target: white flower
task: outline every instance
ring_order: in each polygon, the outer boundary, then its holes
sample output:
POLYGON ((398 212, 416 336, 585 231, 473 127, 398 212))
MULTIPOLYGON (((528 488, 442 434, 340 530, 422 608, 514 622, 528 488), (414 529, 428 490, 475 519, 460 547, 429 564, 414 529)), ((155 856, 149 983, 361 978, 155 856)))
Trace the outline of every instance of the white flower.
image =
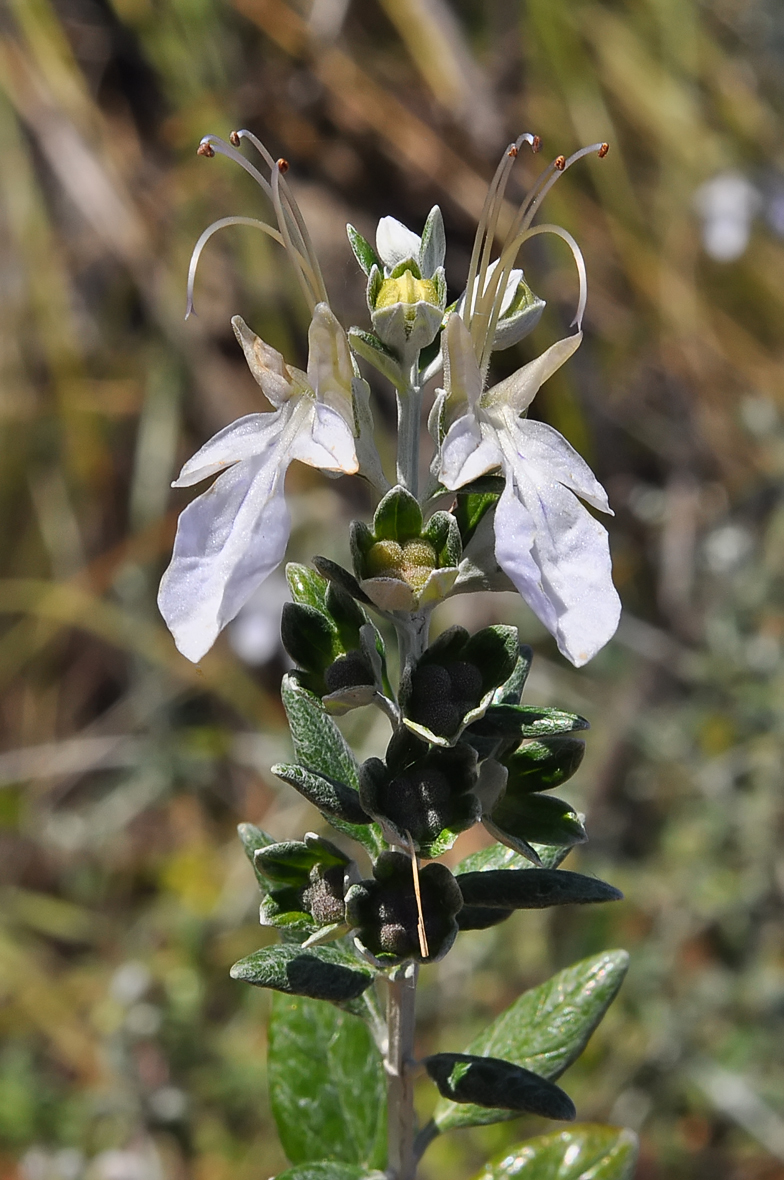
POLYGON ((285 364, 282 355, 255 336, 238 316, 232 322, 254 376, 275 411, 247 415, 220 431, 184 466, 174 486, 187 487, 222 472, 209 489, 192 502, 180 516, 172 560, 161 582, 158 605, 180 651, 195 663, 209 650, 218 635, 284 557, 291 523, 284 497, 285 472, 294 459, 329 472, 357 473, 352 396, 353 369, 346 335, 326 303, 316 304, 309 332, 309 357, 307 374, 285 364))
POLYGON ((516 373, 483 393, 483 380, 469 331, 460 316, 450 315, 444 335, 445 371, 449 427, 440 449, 440 476, 443 486, 453 491, 500 467, 506 482, 495 512, 495 557, 500 566, 541 621, 555 637, 560 651, 577 667, 587 662, 614 634, 620 617, 620 602, 611 580, 611 565, 607 532, 581 504, 578 496, 601 511, 610 513, 606 493, 583 460, 560 434, 548 425, 520 418, 543 383, 574 353, 583 338, 580 331, 556 344, 516 373))

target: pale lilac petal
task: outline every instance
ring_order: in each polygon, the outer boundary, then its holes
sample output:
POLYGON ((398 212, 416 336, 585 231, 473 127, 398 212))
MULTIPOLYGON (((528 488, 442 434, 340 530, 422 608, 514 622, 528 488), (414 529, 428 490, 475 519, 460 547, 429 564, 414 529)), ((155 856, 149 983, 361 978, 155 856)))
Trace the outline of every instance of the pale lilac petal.
POLYGON ((291 442, 290 457, 323 470, 355 474, 358 470, 354 436, 342 417, 328 406, 312 403, 309 425, 303 425, 291 442))
POLYGON ((613 635, 619 622, 621 604, 611 580, 611 564, 607 531, 556 478, 547 480, 542 473, 519 466, 506 469, 507 484, 495 512, 496 559, 528 603, 556 639, 560 651, 577 667, 589 661, 613 635))
POLYGON ((442 337, 442 348, 444 359, 444 385, 447 396, 445 407, 446 420, 450 424, 467 411, 472 410, 480 398, 483 383, 470 333, 461 317, 453 312, 448 319, 442 337))
POLYGON ((494 414, 499 408, 509 407, 519 414, 528 408, 539 389, 574 353, 582 341, 582 332, 579 331, 551 345, 545 352, 487 391, 481 396, 480 406, 494 414))
POLYGON ((182 654, 195 663, 210 649, 221 630, 231 621, 256 589, 283 559, 290 530, 290 519, 282 490, 289 457, 283 451, 261 458, 254 458, 225 472, 184 510, 179 519, 172 560, 162 579, 158 597, 158 606, 182 654))
POLYGON ((421 243, 420 237, 392 216, 386 216, 379 221, 376 234, 376 250, 379 257, 386 268, 392 270, 400 263, 410 258, 418 260, 421 243))
POLYGON ((210 476, 223 471, 235 463, 265 454, 277 445, 291 417, 291 409, 288 405, 276 412, 248 415, 235 421, 214 435, 184 466, 173 486, 178 487, 192 486, 210 476))
POLYGON ((472 414, 467 414, 457 420, 448 431, 441 448, 439 477, 442 484, 452 491, 497 468, 503 457, 494 432, 487 431, 484 438, 476 417, 472 414))
POLYGON ((318 400, 340 414, 352 429, 354 424, 352 386, 354 373, 348 339, 344 330, 327 304, 322 302, 316 305, 308 332, 309 354, 307 375, 308 381, 318 400))
POLYGON ((533 478, 530 467, 536 467, 544 477, 548 473, 600 511, 614 515, 609 505, 606 492, 586 463, 561 434, 547 424, 525 419, 516 419, 510 433, 520 459, 526 463, 533 478))

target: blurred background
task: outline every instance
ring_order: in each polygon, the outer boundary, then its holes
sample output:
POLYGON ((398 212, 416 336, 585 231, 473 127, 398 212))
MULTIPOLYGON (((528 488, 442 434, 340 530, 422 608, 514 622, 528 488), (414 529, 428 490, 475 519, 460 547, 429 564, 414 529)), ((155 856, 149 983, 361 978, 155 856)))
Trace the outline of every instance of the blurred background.
MULTIPOLYGON (((197 670, 178 654, 155 609, 155 591, 187 493, 169 491, 181 462, 224 423, 261 405, 228 324, 237 312, 293 363, 304 363, 307 315, 292 273, 273 244, 246 228, 229 228, 208 244, 196 285, 197 318, 183 322, 188 257, 201 229, 218 216, 268 216, 250 179, 227 160, 196 158, 198 139, 246 125, 286 158, 339 316, 366 326, 363 285, 344 236, 347 219, 372 238, 377 217, 392 213, 417 230, 438 201, 447 223, 450 299, 461 287, 486 183, 506 142, 525 129, 542 135, 545 159, 599 139, 612 143, 607 159, 582 161, 552 193, 547 214, 580 240, 591 276, 585 344, 536 399, 534 413, 568 435, 610 491, 615 573, 626 611, 616 639, 584 670, 575 673, 518 599, 475 597, 442 607, 435 624, 516 621, 537 652, 527 700, 577 709, 594 723, 584 768, 563 793, 586 814, 591 842, 566 865, 613 881, 627 901, 603 909, 519 914, 497 930, 466 934, 445 962, 422 973, 421 1047, 455 1050, 522 990, 582 956, 620 945, 633 954, 622 996, 565 1082, 583 1120, 612 1120, 641 1132, 640 1180, 780 1180, 784 1175, 784 964, 783 926, 784 598, 784 159, 780 121, 784 82, 784 9, 774 0, 100 0, 5 0, 0 12, 0 562, 0 1035, 0 1173, 23 1180, 258 1180, 285 1167, 266 1103, 265 994, 228 980, 230 963, 274 936, 258 928, 256 886, 234 831, 248 819, 285 838, 320 824, 318 815, 267 771, 288 749, 277 689, 284 665, 276 636, 285 583, 273 578, 197 670)), ((346 523, 371 507, 361 488, 296 465, 289 477, 294 526, 290 556, 346 558, 346 523)), ((572 317, 576 284, 565 248, 537 237, 523 264, 549 308, 533 339, 494 358, 501 377, 564 333, 572 317)), ((427 1179, 470 1177, 487 1156, 545 1128, 520 1119, 438 1141, 422 1169, 427 1179)), ((344 723, 364 756, 384 749, 386 727, 362 711, 344 723)), ((519 198, 545 160, 521 156, 509 196, 519 198)), ((389 453, 392 405, 382 388, 375 403, 380 443, 389 453)), ((479 844, 476 831, 460 838, 458 857, 479 844)))

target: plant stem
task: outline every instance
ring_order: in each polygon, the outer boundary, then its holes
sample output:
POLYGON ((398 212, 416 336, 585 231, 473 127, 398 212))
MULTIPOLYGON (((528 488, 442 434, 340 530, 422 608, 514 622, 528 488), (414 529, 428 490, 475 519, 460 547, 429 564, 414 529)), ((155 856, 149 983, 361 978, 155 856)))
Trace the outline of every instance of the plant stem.
POLYGON ((412 380, 406 389, 399 392, 397 397, 398 419, 397 479, 414 497, 418 497, 419 471, 419 452, 421 405, 421 387, 412 380))
POLYGON ((416 963, 410 962, 403 965, 390 975, 388 983, 387 1017, 388 1041, 385 1065, 387 1076, 388 1118, 388 1174, 391 1180, 414 1180, 417 1162, 414 1152, 415 1120, 413 1098, 413 1086, 415 1002, 418 967, 416 963))

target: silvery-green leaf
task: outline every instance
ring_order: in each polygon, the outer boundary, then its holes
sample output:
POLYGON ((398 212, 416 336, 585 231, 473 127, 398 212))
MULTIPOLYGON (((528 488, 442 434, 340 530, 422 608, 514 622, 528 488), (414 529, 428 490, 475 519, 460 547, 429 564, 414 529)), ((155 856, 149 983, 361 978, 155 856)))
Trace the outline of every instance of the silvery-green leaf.
POLYGON ((256 878, 263 894, 267 893, 269 889, 269 881, 258 869, 255 862, 255 852, 277 842, 275 838, 269 835, 261 829, 250 823, 241 823, 237 829, 248 859, 253 867, 256 878))
POLYGON ((366 275, 369 275, 374 265, 380 268, 380 261, 375 251, 371 245, 351 224, 346 224, 347 234, 353 252, 360 266, 366 275))
POLYGON ((514 909, 534 909, 566 904, 582 904, 623 899, 620 891, 598 879, 581 874, 560 870, 550 870, 544 868, 533 871, 509 869, 489 870, 457 874, 456 878, 466 905, 514 909))
MULTIPOLYGON (((464 858, 453 871, 457 874, 464 873, 490 871, 504 869, 530 869, 534 867, 530 861, 503 844, 493 844, 464 858)), ((570 848, 540 845, 533 845, 543 867, 549 869, 557 868, 570 852, 570 848)))
MULTIPOLYGON (((616 950, 588 958, 559 973, 543 984, 524 993, 467 1046, 465 1051, 471 1055, 500 1056, 547 1079, 556 1079, 578 1057, 615 996, 627 970, 629 955, 624 951, 616 950)), ((442 1099, 436 1108, 435 1121, 440 1131, 505 1120, 509 1117, 509 1112, 472 1106, 461 1106, 442 1099)))
POLYGON ((382 1168, 385 1164, 386 1130, 385 1078, 382 1060, 365 1023, 357 1017, 315 1000, 276 994, 273 999, 269 1030, 269 1052, 268 1059, 270 1102, 284 1149, 292 1163, 303 1164, 322 1155, 340 1163, 382 1168))
POLYGON ((355 999, 370 986, 373 977, 371 969, 346 950, 334 946, 316 947, 306 950, 290 945, 277 945, 260 949, 234 964, 230 972, 231 978, 289 994, 340 1003, 355 999))
POLYGON ((431 210, 424 226, 419 249, 419 266, 423 278, 431 278, 439 268, 443 267, 445 258, 446 244, 443 218, 440 208, 436 205, 431 210))
POLYGON ((526 1180, 632 1180, 638 1151, 637 1137, 632 1131, 616 1127, 592 1124, 584 1124, 530 1140, 511 1150, 506 1150, 482 1170, 475 1180, 511 1180, 523 1175, 526 1180))
POLYGON ((396 388, 401 389, 405 388, 406 380, 399 362, 397 358, 385 344, 373 334, 357 327, 351 327, 348 333, 349 341, 354 352, 367 361, 392 383, 396 388))

